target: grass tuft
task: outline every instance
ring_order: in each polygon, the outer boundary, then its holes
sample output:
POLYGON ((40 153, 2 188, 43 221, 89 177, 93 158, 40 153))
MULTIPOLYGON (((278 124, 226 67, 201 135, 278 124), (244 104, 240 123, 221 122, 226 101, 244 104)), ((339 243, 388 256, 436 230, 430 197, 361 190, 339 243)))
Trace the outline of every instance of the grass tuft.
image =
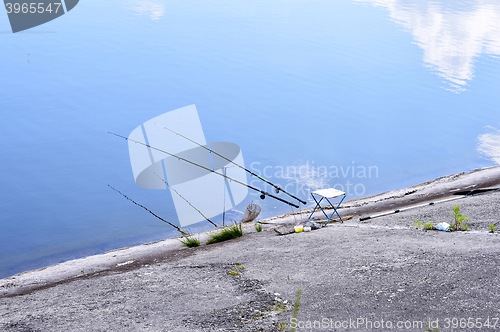
POLYGON ((257 232, 261 232, 262 230, 263 229, 261 224, 260 223, 256 223, 255 226, 255 228, 257 232))
POLYGON ((179 240, 182 244, 184 246, 190 248, 195 247, 199 247, 201 244, 199 240, 198 239, 191 236, 186 236, 183 240, 179 240))
POLYGON ((225 241, 243 236, 242 225, 240 224, 242 223, 238 224, 235 223, 234 225, 228 226, 224 228, 219 232, 210 236, 209 239, 206 244, 211 244, 225 241))

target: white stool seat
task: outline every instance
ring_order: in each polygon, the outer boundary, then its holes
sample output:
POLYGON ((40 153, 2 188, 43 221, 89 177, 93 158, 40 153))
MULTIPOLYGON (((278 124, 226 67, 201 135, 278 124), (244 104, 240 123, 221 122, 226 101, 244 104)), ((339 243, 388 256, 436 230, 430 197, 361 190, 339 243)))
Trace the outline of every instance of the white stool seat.
POLYGON ((332 188, 325 189, 321 189, 316 191, 311 192, 312 199, 317 203, 308 219, 309 221, 318 206, 328 220, 324 225, 326 226, 332 218, 334 214, 337 214, 340 219, 340 222, 343 223, 343 221, 337 210, 346 196, 345 192, 332 188), (330 216, 328 216, 321 206, 320 204, 323 199, 326 199, 330 205, 334 210, 330 216), (339 203, 336 208, 329 199, 340 197, 343 196, 339 203), (315 195, 316 195, 322 198, 318 201, 315 196, 315 195))
POLYGON ((345 192, 333 188, 329 188, 327 189, 323 189, 312 192, 312 194, 313 194, 330 199, 333 198, 339 197, 345 195, 345 192))

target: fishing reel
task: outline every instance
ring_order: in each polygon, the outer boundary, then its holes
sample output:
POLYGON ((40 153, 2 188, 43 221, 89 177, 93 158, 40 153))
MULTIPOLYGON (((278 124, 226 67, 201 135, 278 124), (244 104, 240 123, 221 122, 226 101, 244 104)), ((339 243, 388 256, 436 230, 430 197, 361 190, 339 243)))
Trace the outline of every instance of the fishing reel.
POLYGON ((276 186, 275 189, 275 193, 278 194, 279 194, 279 193, 281 190, 282 189, 278 186, 276 186))
POLYGON ((261 194, 260 197, 263 201, 264 200, 266 196, 265 194, 261 194))

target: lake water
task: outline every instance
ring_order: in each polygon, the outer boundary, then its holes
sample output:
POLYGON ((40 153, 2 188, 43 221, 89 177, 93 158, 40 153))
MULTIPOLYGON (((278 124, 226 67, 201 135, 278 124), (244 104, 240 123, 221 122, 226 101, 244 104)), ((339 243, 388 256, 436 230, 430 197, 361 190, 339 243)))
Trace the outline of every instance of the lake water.
MULTIPOLYGON (((134 183, 126 141, 110 135, 110 131, 126 136, 135 128, 155 116, 195 103, 208 142, 233 142, 240 146, 246 166, 304 199, 316 188, 330 186, 347 191, 350 199, 409 186, 441 176, 500 164, 500 4, 496 1, 428 1, 406 0, 338 1, 190 1, 88 0, 80 2, 70 13, 39 27, 12 34, 6 14, 0 15, 0 109, 1 113, 0 214, 0 277, 91 254, 175 236, 173 229, 108 188, 110 184, 169 221, 178 222, 169 191, 141 189, 134 183)), ((235 209, 242 212, 252 200, 263 207, 262 218, 291 211, 290 207, 270 198, 261 201, 257 194, 252 193, 235 209)), ((192 231, 209 230, 212 226, 206 222, 191 226, 192 231)), ((247 178, 250 184, 271 191, 255 178, 247 178)))

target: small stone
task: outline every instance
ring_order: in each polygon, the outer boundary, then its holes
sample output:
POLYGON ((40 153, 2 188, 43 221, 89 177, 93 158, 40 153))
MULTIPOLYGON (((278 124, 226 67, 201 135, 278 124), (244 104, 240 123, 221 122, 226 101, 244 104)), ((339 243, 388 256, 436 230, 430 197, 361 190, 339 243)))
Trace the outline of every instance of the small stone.
POLYGON ((292 225, 285 225, 281 226, 274 228, 274 231, 279 235, 285 235, 290 234, 295 232, 294 226, 292 225))

